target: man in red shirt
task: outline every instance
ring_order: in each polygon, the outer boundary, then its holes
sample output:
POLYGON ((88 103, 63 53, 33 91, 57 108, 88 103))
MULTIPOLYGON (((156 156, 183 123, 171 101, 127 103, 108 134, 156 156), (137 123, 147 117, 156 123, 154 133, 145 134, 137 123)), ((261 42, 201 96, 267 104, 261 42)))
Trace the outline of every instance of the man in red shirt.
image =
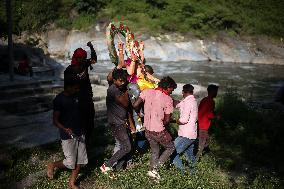
POLYGON ((215 85, 211 84, 212 85, 209 85, 207 89, 208 93, 208 96, 202 99, 198 108, 198 113, 199 133, 199 147, 198 152, 196 156, 196 160, 198 160, 202 154, 202 153, 204 149, 205 148, 209 146, 209 139, 208 130, 211 125, 211 121, 215 116, 214 112, 215 106, 214 98, 217 96, 218 90, 219 87, 215 85))

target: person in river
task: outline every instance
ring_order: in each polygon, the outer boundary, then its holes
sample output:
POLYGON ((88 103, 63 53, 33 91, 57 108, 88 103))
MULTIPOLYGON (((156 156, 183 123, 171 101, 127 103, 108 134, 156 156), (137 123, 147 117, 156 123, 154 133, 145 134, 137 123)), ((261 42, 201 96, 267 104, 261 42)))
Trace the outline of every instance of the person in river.
POLYGON ((83 133, 83 129, 81 126, 82 120, 79 114, 80 108, 79 110, 78 96, 77 96, 80 89, 80 85, 78 81, 73 79, 64 81, 64 91, 57 95, 53 101, 53 122, 56 127, 59 128, 60 135, 63 153, 66 159, 54 162, 49 162, 47 166, 47 176, 52 180, 54 176, 54 169, 57 168, 62 169, 67 168, 72 170, 69 180, 69 187, 73 189, 80 189, 75 183, 81 166, 88 164, 88 160, 85 143, 85 137, 83 133))
POLYGON ((159 180, 160 176, 158 172, 159 167, 163 165, 169 158, 175 149, 170 133, 166 130, 166 126, 169 124, 171 115, 173 111, 173 100, 170 95, 177 85, 173 79, 169 77, 165 77, 158 83, 158 88, 154 89, 146 89, 142 91, 138 98, 135 102, 133 106, 137 111, 144 102, 144 121, 145 133, 146 137, 150 144, 151 152, 150 168, 147 175, 155 179, 159 180), (160 153, 160 145, 164 147, 165 149, 161 155, 160 153))
POLYGON ((87 59, 87 53, 84 49, 80 48, 76 49, 73 54, 71 62, 71 65, 68 66, 64 72, 64 80, 77 79, 80 85, 80 90, 78 96, 79 99, 80 115, 82 118, 82 123, 84 131, 86 135, 86 139, 87 151, 90 147, 91 140, 90 142, 91 137, 94 127, 94 118, 95 112, 93 100, 93 94, 90 80, 88 70, 93 68, 91 66, 97 62, 97 55, 91 42, 88 42, 87 45, 90 49, 91 55, 90 59, 87 59))
POLYGON ((198 139, 199 139, 198 151, 196 156, 196 160, 197 162, 202 155, 202 153, 205 148, 209 148, 209 137, 208 130, 211 125, 211 120, 215 117, 214 108, 215 110, 215 105, 214 98, 216 98, 218 91, 218 86, 212 84, 210 85, 209 85, 207 89, 208 93, 208 96, 202 99, 199 105, 198 110, 198 119, 199 131, 199 135, 198 139))

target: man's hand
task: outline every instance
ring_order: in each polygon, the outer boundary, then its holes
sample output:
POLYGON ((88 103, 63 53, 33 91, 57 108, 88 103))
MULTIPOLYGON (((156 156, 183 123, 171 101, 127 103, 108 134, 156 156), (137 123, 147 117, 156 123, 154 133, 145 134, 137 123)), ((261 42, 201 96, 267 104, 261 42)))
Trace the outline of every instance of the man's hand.
POLYGON ((93 46, 90 40, 87 44, 88 47, 92 48, 93 46))
POLYGON ((144 50, 144 46, 145 46, 143 41, 140 41, 139 46, 140 51, 143 51, 144 50))
POLYGON ((70 137, 73 133, 72 129, 68 128, 65 128, 64 130, 70 137))
POLYGON ((121 51, 119 50, 123 51, 124 45, 124 43, 122 42, 118 42, 118 50, 121 51))

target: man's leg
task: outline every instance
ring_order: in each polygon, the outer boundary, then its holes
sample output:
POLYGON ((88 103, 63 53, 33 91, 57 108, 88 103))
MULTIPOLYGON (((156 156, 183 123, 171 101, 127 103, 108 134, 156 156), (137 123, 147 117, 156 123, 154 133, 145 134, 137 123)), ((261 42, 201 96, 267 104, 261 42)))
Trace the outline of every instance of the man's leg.
POLYGON ((196 157, 194 155, 194 149, 195 139, 189 139, 189 145, 187 149, 185 150, 185 154, 189 163, 190 163, 194 166, 196 159, 196 157))
POLYGON ((188 139, 184 137, 180 137, 180 136, 176 138, 174 142, 176 151, 175 154, 175 156, 173 160, 174 165, 178 168, 182 170, 184 170, 184 165, 183 167, 182 160, 180 158, 181 154, 187 149, 190 144, 189 142, 189 138, 188 140, 185 139, 188 139))
POLYGON ((73 169, 75 168, 76 154, 77 148, 76 141, 73 139, 69 139, 67 140, 62 140, 61 142, 62 148, 65 158, 66 159, 54 162, 52 162, 48 163, 47 168, 47 175, 51 180, 53 177, 54 169, 57 168, 66 168, 73 169))
POLYGON ((69 187, 73 189, 78 189, 80 188, 76 185, 75 184, 78 174, 80 170, 80 166, 81 167, 78 163, 75 168, 75 169, 72 170, 69 181, 69 187))
POLYGON ((158 165, 159 166, 163 165, 170 157, 173 152, 174 152, 175 148, 174 143, 171 141, 172 139, 171 135, 165 130, 164 131, 163 130, 159 136, 159 142, 165 149, 162 154, 161 154, 159 158, 158 165))
POLYGON ((199 139, 198 152, 196 156, 196 161, 198 161, 202 155, 202 153, 207 142, 208 132, 208 131, 203 130, 199 130, 199 139))
POLYGON ((196 159, 196 157, 194 155, 194 151, 195 141, 197 140, 193 139, 188 139, 190 140, 190 144, 188 148, 185 150, 185 154, 187 158, 189 165, 191 169, 190 168, 190 173, 193 174, 195 173, 196 159))
POLYGON ((123 126, 125 125, 111 125, 114 137, 118 140, 120 144, 120 148, 105 164, 106 166, 111 168, 114 164, 115 163, 117 162, 123 157, 131 151, 131 145, 129 137, 126 128, 123 126))
POLYGON ((151 151, 150 168, 150 170, 152 170, 156 168, 157 168, 157 164, 159 159, 159 155, 160 149, 159 145, 157 141, 155 141, 155 139, 152 133, 148 131, 146 131, 145 134, 148 141, 150 145, 151 151))
POLYGON ((49 179, 53 179, 54 175, 54 169, 57 168, 61 168, 59 169, 63 168, 66 168, 64 164, 63 165, 63 160, 59 160, 61 161, 51 162, 50 161, 47 165, 47 175, 49 179))
POLYGON ((93 101, 90 101, 88 105, 88 109, 86 109, 90 111, 85 112, 86 124, 86 130, 85 134, 86 140, 86 144, 87 150, 89 150, 91 146, 91 137, 93 133, 94 127, 94 119, 95 113, 93 101))

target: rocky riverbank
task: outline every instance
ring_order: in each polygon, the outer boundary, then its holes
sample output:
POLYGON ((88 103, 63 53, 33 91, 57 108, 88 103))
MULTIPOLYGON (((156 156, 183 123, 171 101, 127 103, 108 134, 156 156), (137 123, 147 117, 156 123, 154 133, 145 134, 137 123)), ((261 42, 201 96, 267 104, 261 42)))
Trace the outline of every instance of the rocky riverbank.
MULTIPOLYGON (((206 39, 201 39, 194 37, 183 36, 176 34, 161 35, 158 37, 153 37, 146 34, 141 35, 138 39, 145 41, 145 57, 148 59, 156 59, 160 61, 181 61, 185 60, 192 61, 210 61, 223 62, 244 63, 267 64, 273 64, 284 65, 284 45, 282 41, 276 42, 264 37, 257 38, 255 37, 233 37, 221 31, 218 36, 206 39)), ((107 49, 105 35, 105 25, 98 25, 85 31, 57 29, 51 30, 44 33, 31 35, 26 33, 14 38, 16 43, 29 43, 42 49, 44 52, 52 57, 63 59, 69 59, 75 49, 79 47, 84 47, 88 41, 92 41, 98 53, 98 60, 109 60, 108 50, 107 49)), ((6 44, 3 39, 0 44, 6 44)))

